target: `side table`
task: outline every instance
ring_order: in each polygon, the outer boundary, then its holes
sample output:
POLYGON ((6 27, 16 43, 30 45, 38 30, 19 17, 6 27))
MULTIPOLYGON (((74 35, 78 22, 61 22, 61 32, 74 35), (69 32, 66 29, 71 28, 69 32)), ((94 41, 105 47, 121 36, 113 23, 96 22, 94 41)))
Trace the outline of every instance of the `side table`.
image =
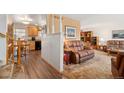
POLYGON ((98 49, 102 51, 107 52, 107 46, 105 45, 100 45, 99 44, 98 49))
POLYGON ((71 51, 69 50, 64 49, 64 63, 65 61, 66 65, 71 64, 70 59, 70 55, 71 51))

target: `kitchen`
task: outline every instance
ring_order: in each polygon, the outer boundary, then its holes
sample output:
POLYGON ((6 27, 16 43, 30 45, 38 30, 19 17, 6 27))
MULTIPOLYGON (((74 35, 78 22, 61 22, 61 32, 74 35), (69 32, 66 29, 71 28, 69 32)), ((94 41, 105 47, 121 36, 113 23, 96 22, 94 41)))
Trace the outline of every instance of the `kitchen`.
POLYGON ((14 27, 14 39, 17 40, 20 38, 20 40, 26 41, 29 45, 29 49, 30 51, 34 51, 41 50, 42 45, 41 44, 42 40, 41 42, 41 35, 43 31, 43 34, 46 30, 46 26, 45 15, 36 15, 30 14, 28 15, 15 15, 13 16, 14 22, 13 29, 14 27))

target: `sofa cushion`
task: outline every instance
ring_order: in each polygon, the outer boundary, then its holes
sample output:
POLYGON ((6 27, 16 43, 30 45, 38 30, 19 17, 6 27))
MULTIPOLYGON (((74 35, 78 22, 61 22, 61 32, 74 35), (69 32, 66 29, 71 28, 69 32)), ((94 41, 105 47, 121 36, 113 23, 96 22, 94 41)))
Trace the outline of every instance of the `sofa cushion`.
POLYGON ((115 46, 116 45, 119 45, 120 43, 120 41, 116 40, 118 41, 114 41, 115 46))
POLYGON ((78 52, 80 57, 84 57, 88 55, 87 51, 83 50, 83 51, 78 52))
POLYGON ((108 41, 107 42, 107 48, 111 50, 120 49, 124 49, 124 40, 110 40, 108 41))
POLYGON ((77 42, 74 42, 73 40, 72 44, 75 48, 77 46, 77 42))
POLYGON ((82 42, 77 41, 77 46, 81 46, 80 42, 81 43, 82 42))
POLYGON ((80 47, 75 47, 73 48, 77 51, 81 51, 83 49, 80 47))
POLYGON ((120 45, 120 48, 118 49, 124 49, 124 45, 120 45))
POLYGON ((113 44, 112 49, 119 49, 119 45, 114 45, 113 44))
POLYGON ((92 50, 87 50, 87 53, 90 54, 94 54, 94 51, 92 50))
POLYGON ((124 41, 120 41, 120 45, 124 45, 124 41))

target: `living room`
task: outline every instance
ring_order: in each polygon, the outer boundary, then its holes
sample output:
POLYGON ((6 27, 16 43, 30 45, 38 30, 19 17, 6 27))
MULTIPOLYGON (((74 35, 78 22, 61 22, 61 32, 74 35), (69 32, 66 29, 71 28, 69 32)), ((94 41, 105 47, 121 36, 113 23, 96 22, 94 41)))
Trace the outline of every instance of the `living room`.
MULTIPOLYGON (((123 78, 124 72, 123 60, 124 42, 123 44, 124 38, 124 29, 124 25, 123 17, 124 15, 106 14, 59 14, 61 15, 54 14, 50 14, 46 15, 42 15, 46 17, 45 24, 45 28, 42 24, 42 33, 40 33, 40 40, 42 40, 42 49, 39 51, 35 51, 34 47, 34 52, 30 51, 32 52, 27 51, 28 53, 27 55, 19 56, 25 61, 21 63, 26 63, 25 68, 28 69, 26 75, 30 72, 30 73, 27 78, 56 78, 77 79, 99 79, 103 78, 108 79, 119 78, 123 78), (44 73, 44 70, 45 68, 47 73, 46 76, 40 73, 44 73), (39 68, 39 63, 42 68, 42 65, 44 69, 39 68), (36 70, 35 65, 37 65, 39 69, 36 70), (50 72, 52 77, 48 77, 50 72), (46 67, 43 65, 47 63, 46 67), (39 58, 41 58, 42 55, 42 60, 39 58), (37 62, 35 62, 36 60, 37 58, 37 62), (62 74, 63 76, 60 75, 62 74), (39 62, 40 59, 40 63, 39 62)), ((8 21, 6 15, 1 15, 1 32, 0 37, 1 35, 0 41, 3 45, 4 46, 0 48, 1 53, 0 60, 3 59, 2 63, 6 64, 6 58, 8 53, 5 48, 8 43, 8 41, 6 45, 6 40, 8 40, 6 36, 8 29, 5 25, 10 24, 13 22, 9 20, 10 23, 8 23, 8 21)), ((34 18, 35 22, 42 22, 42 19, 39 19, 39 16, 41 17, 41 15, 29 15, 24 14, 22 17, 26 19, 20 22, 30 22, 29 18, 35 17, 34 18)), ((20 23, 15 20, 14 27, 17 29, 23 28, 23 26, 19 27, 16 23, 20 23)), ((33 35, 29 36, 30 41, 34 40, 35 39, 30 37, 38 37, 33 34, 33 35)), ((20 16, 20 15, 9 15, 9 19, 13 16, 14 18, 20 16)), ((14 77, 17 78, 25 78, 25 75, 20 74, 19 77, 14 77)), ((36 26, 37 26, 38 23, 30 23, 36 26)), ((18 63, 20 64, 20 60, 16 60, 18 61, 14 63, 18 63)), ((15 35, 17 36, 18 35, 23 37, 25 37, 19 34, 15 35)), ((27 29, 29 25, 25 24, 27 29)), ((32 29, 30 32, 33 32, 32 29)), ((23 70, 23 67, 20 68, 23 70)), ((21 32, 25 32, 23 31, 21 30, 21 32)), ((14 72, 18 72, 20 71, 16 71, 14 72)))
MULTIPOLYGON (((123 46, 124 24, 124 19, 123 17, 124 15, 116 14, 71 14, 69 15, 65 15, 65 16, 73 19, 80 22, 80 38, 77 42, 77 40, 67 40, 65 38, 64 58, 65 63, 64 68, 64 73, 63 71, 64 77, 64 78, 83 79, 108 79, 119 78, 123 78, 124 73, 123 58, 123 46), (119 66, 114 65, 116 64, 119 64, 119 66), (89 50, 90 48, 90 52, 89 50), (119 62, 118 60, 119 58, 119 62)), ((78 31, 75 26, 74 28, 74 26, 69 29, 64 30, 67 32, 66 37, 68 39, 67 35, 68 36, 72 39, 73 37, 73 39, 77 37, 74 31, 78 31), (74 35, 71 34, 69 35, 69 31, 70 29, 73 34, 74 35)))
POLYGON ((3 0, 0 4, 0 91, 4 93, 21 93, 25 92, 30 93, 39 93, 43 92, 48 93, 58 93, 58 92, 62 93, 66 92, 71 93, 97 93, 101 92, 104 93, 109 92, 115 93, 119 92, 120 93, 124 91, 123 87, 124 71, 124 5, 123 0, 60 0, 29 0, 3 0), (34 45, 37 41, 41 41, 41 47, 36 50, 34 45), (43 19, 45 19, 45 24, 41 25, 43 21, 42 16, 46 16, 43 19), (24 31, 29 38, 27 40, 25 37, 24 31), (15 38, 12 37, 13 33, 12 33, 14 29, 15 38), (16 18, 20 20, 20 22, 16 22, 16 18), (11 16, 13 16, 14 20, 11 20, 11 16), (18 26, 21 22, 22 26, 18 26), (37 31, 39 32, 38 37, 37 36, 37 31), (26 27, 26 30, 22 29, 26 27), (28 30, 30 30, 28 34, 28 30))

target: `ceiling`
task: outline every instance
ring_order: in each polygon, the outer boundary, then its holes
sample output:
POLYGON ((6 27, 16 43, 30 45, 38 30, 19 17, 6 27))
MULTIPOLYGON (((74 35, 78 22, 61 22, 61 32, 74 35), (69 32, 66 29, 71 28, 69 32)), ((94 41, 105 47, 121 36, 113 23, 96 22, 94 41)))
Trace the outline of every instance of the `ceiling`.
POLYGON ((90 25, 95 25, 95 26, 99 24, 117 24, 121 25, 119 24, 123 25, 124 23, 124 14, 64 14, 64 16, 74 19, 80 21, 81 27, 84 26, 88 25, 92 26, 90 25))
MULTIPOLYGON (((91 25, 89 26, 98 26, 100 24, 116 24, 121 25, 119 24, 124 24, 124 14, 62 14, 62 15, 73 19, 76 20, 80 21, 81 27, 87 26, 91 25)), ((20 21, 18 17, 21 17, 28 16, 28 18, 32 19, 31 24, 43 25, 46 24, 46 14, 16 14, 18 15, 14 14, 13 15, 9 15, 10 19, 12 19, 13 22, 17 24, 17 23, 21 23, 21 19, 20 21)))
POLYGON ((44 25, 46 24, 46 15, 44 14, 13 14, 11 15, 7 15, 9 16, 9 20, 10 19, 16 24, 22 23, 22 20, 21 19, 26 17, 26 18, 30 19, 30 24, 44 25))
POLYGON ((90 17, 94 15, 91 14, 64 14, 64 16, 74 19, 80 21, 83 19, 89 18, 90 17))

